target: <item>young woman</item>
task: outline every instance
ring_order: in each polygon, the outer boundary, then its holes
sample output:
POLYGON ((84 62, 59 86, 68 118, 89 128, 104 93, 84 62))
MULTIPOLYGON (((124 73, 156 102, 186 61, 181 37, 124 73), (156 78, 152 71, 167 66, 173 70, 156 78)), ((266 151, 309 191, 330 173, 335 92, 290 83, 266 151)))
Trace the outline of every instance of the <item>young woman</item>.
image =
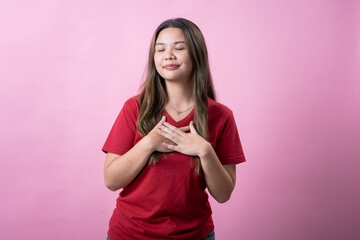
POLYGON ((243 152, 234 118, 231 110, 216 101, 208 61, 207 50, 202 33, 195 24, 186 19, 178 18, 165 21, 155 31, 150 48, 146 81, 141 94, 126 101, 111 130, 102 150, 107 153, 104 168, 105 184, 112 192, 122 188, 109 224, 108 239, 215 239, 214 228, 211 209, 205 189, 220 203, 226 202, 230 197, 235 185, 236 175, 235 165, 245 161, 243 152))

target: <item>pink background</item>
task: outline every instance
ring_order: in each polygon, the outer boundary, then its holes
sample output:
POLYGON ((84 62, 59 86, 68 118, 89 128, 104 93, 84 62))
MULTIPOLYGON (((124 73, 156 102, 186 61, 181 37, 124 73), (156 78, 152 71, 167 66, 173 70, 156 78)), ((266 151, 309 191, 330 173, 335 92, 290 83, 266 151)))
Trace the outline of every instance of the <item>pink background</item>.
POLYGON ((103 164, 105 156, 101 148, 124 101, 136 93, 142 80, 151 37, 156 27, 164 20, 174 17, 185 17, 195 22, 201 29, 207 41, 212 71, 219 101, 230 107, 234 112, 247 161, 237 167, 237 185, 229 202, 220 205, 211 199, 217 239, 244 239, 249 240, 360 239, 360 133, 359 129, 360 115, 360 4, 357 0, 291 1, 207 1, 113 1, 26 1, 6 0, 0 2, 0 108, 1 112, 0 139, 1 158, 0 179, 0 239, 90 239, 105 239, 108 224, 118 193, 107 190, 103 182, 103 164))

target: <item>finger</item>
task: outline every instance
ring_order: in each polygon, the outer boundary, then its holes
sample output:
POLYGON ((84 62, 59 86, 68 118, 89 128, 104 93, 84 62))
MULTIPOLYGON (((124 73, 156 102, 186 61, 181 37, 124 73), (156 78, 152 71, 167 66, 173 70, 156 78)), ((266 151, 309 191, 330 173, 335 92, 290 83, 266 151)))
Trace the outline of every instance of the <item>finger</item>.
POLYGON ((167 138, 161 135, 160 134, 161 140, 161 141, 169 144, 176 144, 167 138))
POLYGON ((176 151, 177 151, 177 148, 179 148, 175 145, 168 144, 163 142, 162 145, 164 147, 171 150, 176 151))
POLYGON ((192 133, 196 133, 197 135, 197 132, 193 123, 193 121, 191 121, 189 125, 190 129, 191 134, 192 133))
POLYGON ((184 132, 188 132, 190 129, 190 127, 188 126, 183 126, 185 127, 181 127, 178 129, 184 132))
POLYGON ((166 118, 167 117, 163 116, 162 117, 159 122, 158 122, 156 126, 159 127, 160 126, 165 122, 166 118))
POLYGON ((168 128, 173 131, 173 132, 178 134, 179 135, 183 136, 184 134, 184 132, 172 125, 167 122, 164 122, 163 125, 164 126, 168 128))
POLYGON ((170 128, 163 125, 162 125, 158 128, 169 134, 175 136, 181 136, 179 133, 171 129, 170 128))
POLYGON ((160 129, 159 128, 158 133, 168 139, 177 144, 179 141, 177 137, 171 134, 170 134, 162 129, 160 129))

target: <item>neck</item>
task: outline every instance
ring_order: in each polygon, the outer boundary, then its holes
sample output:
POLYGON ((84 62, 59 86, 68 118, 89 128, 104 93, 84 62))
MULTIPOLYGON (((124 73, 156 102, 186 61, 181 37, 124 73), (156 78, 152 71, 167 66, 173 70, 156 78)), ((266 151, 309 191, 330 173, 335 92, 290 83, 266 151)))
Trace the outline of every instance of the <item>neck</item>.
POLYGON ((165 80, 166 87, 168 98, 168 104, 177 109, 183 109, 187 108, 191 106, 195 103, 193 95, 193 81, 181 82, 177 82, 167 81, 165 80))

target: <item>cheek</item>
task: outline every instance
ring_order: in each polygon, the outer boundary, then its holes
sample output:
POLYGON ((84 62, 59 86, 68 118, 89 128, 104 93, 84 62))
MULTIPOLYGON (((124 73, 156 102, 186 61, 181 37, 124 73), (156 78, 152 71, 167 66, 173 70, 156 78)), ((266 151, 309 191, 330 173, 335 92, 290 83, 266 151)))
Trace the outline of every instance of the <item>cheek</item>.
POLYGON ((162 67, 160 66, 162 66, 160 58, 156 56, 154 56, 154 60, 155 66, 158 72, 160 71, 162 67))
POLYGON ((187 67, 192 69, 192 62, 190 56, 188 56, 188 55, 184 57, 184 63, 186 63, 187 67))
POLYGON ((157 55, 154 55, 154 60, 156 65, 161 65, 162 63, 163 56, 159 54, 155 54, 157 55))
POLYGON ((187 59, 186 64, 188 68, 188 69, 191 73, 193 66, 191 59, 187 59))

